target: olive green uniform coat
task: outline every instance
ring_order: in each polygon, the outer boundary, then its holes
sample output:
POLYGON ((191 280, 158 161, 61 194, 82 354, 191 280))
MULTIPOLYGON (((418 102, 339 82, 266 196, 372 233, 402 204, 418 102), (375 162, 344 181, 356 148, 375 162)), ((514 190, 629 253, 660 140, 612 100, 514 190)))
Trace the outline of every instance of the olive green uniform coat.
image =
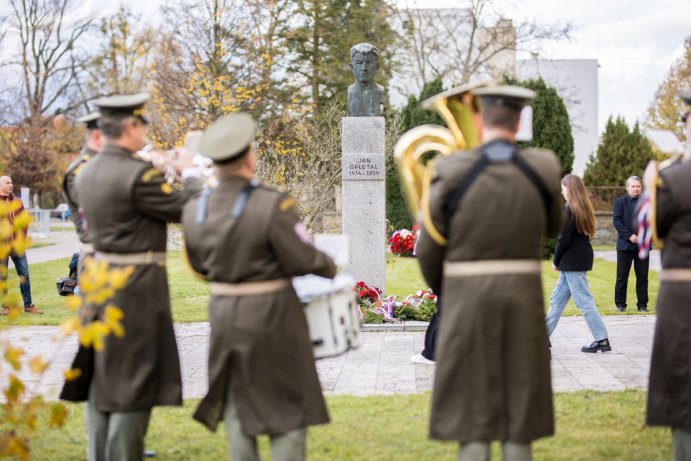
MULTIPOLYGON (((117 292, 111 302, 123 311, 124 337, 107 336, 104 349, 95 353, 95 366, 92 385, 97 387, 95 406, 100 412, 122 412, 145 411, 157 405, 179 405, 182 401, 180 365, 172 320, 166 268, 163 264, 136 265, 125 287, 117 292)), ((193 193, 199 190, 198 180, 187 180, 184 190, 177 190, 166 183, 161 172, 129 151, 113 144, 106 144, 97 156, 89 161, 77 177, 77 191, 92 244, 97 252, 117 253, 166 252, 167 222, 180 222, 183 205, 193 193)), ((94 307, 86 304, 82 310, 87 312, 94 307)))
POLYGON ((443 277, 443 261, 457 262, 485 260, 542 259, 542 241, 545 233, 557 234, 562 222, 562 204, 559 199, 560 185, 560 166, 553 152, 534 149, 521 151, 520 155, 540 176, 552 197, 552 208, 547 212, 538 189, 513 163, 507 162, 489 165, 471 185, 448 223, 442 210, 450 195, 481 154, 478 149, 443 158, 436 162, 429 190, 429 218, 448 242, 444 247, 431 238, 427 222, 422 228, 418 251, 418 257, 424 277, 432 288, 441 291, 443 306, 437 342, 437 363, 432 399, 430 438, 443 440, 487 442, 494 440, 527 443, 537 438, 553 434, 553 412, 548 337, 546 332, 543 294, 540 274, 510 274, 456 277, 443 277))
POLYGON ((74 224, 79 238, 82 243, 89 243, 89 239, 86 230, 83 225, 82 218, 79 208, 79 203, 76 188, 76 177, 82 170, 88 161, 97 154, 95 151, 85 146, 78 157, 68 166, 63 181, 63 194, 71 213, 70 217, 74 224))
MULTIPOLYGON (((647 424, 653 426, 666 426, 691 432, 691 281, 663 281, 660 284, 657 306, 657 319, 653 343, 647 405, 647 424)), ((664 242, 662 262, 663 269, 691 269, 691 161, 687 161, 668 168, 659 173, 663 183, 657 187, 656 224, 659 236, 664 242)))
MULTIPOLYGON (((209 390, 193 417, 214 431, 222 416, 225 404, 227 386, 231 386, 243 432, 249 436, 280 434, 292 430, 329 421, 317 374, 304 309, 291 285, 278 291, 252 296, 211 296, 209 308, 211 331, 209 361, 209 390)), ((240 218, 234 222, 229 214, 236 198, 248 181, 240 177, 222 179, 209 198, 207 216, 203 223, 196 222, 200 198, 193 199, 185 206, 182 218, 187 255, 192 269, 210 281, 237 284, 282 279, 311 273, 331 278, 336 274, 333 260, 299 237, 303 231, 292 199, 283 194, 260 186, 253 191, 240 218)))

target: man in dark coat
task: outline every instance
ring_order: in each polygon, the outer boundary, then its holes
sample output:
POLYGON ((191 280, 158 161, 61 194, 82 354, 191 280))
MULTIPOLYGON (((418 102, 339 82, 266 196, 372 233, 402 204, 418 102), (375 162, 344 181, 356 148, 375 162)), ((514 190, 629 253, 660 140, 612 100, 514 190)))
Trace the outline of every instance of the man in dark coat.
MULTIPOLYGON (((124 337, 106 336, 104 350, 95 353, 93 375, 89 388, 86 415, 89 460, 137 460, 143 458, 145 437, 152 407, 160 405, 179 405, 183 402, 179 361, 172 320, 165 263, 168 222, 179 222, 184 204, 200 187, 199 181, 193 177, 187 179, 181 191, 166 182, 164 175, 149 162, 143 160, 135 153, 143 148, 147 122, 141 112, 150 95, 141 93, 106 98, 95 101, 101 115, 99 126, 106 141, 97 156, 89 161, 77 177, 77 194, 94 251, 94 259, 108 263, 108 267, 134 266, 134 272, 123 287, 108 302, 123 310, 124 337)), ((84 300, 82 318, 103 318, 104 305, 93 306, 84 300)), ((175 166, 185 176, 191 171, 192 161, 190 155, 181 155, 175 166)))
POLYGON ((459 460, 489 460, 489 443, 495 439, 503 442, 504 460, 530 460, 532 440, 553 434, 554 428, 548 339, 544 321, 544 301, 540 273, 543 236, 556 234, 563 222, 560 199, 560 167, 557 157, 550 151, 535 149, 518 150, 515 144, 521 110, 535 93, 522 87, 500 86, 473 90, 482 102, 482 138, 485 143, 477 149, 452 155, 436 161, 426 200, 422 204, 423 225, 418 250, 418 258, 425 280, 434 291, 443 293, 444 311, 437 339, 436 372, 432 397, 430 437, 434 439, 460 441, 459 460))
POLYGON ((76 190, 76 177, 82 170, 88 161, 96 155, 100 149, 102 144, 102 134, 97 124, 100 114, 97 112, 93 112, 77 120, 85 125, 87 132, 85 144, 79 155, 67 168, 63 181, 63 194, 70 211, 70 216, 75 225, 76 231, 80 240, 83 244, 83 252, 91 253, 92 249, 89 240, 83 221, 83 217, 79 209, 78 200, 76 190))
POLYGON ((642 187, 640 178, 636 176, 630 176, 626 182, 627 195, 615 199, 613 207, 613 223, 618 235, 616 247, 617 253, 617 268, 615 288, 615 304, 618 311, 622 312, 626 310, 627 300, 627 291, 628 279, 632 263, 636 277, 637 308, 641 312, 647 312, 648 296, 648 280, 649 258, 642 259, 636 258, 636 252, 638 239, 635 224, 635 211, 641 192, 642 187))
MULTIPOLYGON (((662 270, 659 275, 660 286, 657 304, 657 320, 654 337, 648 393, 646 424, 653 426, 671 426, 675 461, 691 461, 691 122, 687 112, 683 119, 686 125, 686 155, 682 162, 661 171, 657 174, 657 164, 652 161, 643 177, 653 200, 656 233, 663 245, 662 270)), ((691 90, 680 91, 680 96, 691 109, 691 90)))
POLYGON ((222 417, 225 421, 230 457, 234 460, 258 460, 256 436, 265 434, 271 437, 272 460, 305 460, 306 427, 329 422, 317 373, 304 310, 290 282, 293 276, 312 274, 333 278, 337 270, 332 260, 312 246, 295 210, 295 201, 284 194, 252 182, 255 160, 251 145, 257 127, 248 114, 235 114, 220 119, 206 131, 200 144, 199 151, 214 161, 219 183, 215 190, 207 189, 185 206, 182 219, 187 257, 192 269, 203 278, 211 282, 211 298, 209 308, 211 331, 209 355, 209 390, 193 416, 213 431, 222 417))

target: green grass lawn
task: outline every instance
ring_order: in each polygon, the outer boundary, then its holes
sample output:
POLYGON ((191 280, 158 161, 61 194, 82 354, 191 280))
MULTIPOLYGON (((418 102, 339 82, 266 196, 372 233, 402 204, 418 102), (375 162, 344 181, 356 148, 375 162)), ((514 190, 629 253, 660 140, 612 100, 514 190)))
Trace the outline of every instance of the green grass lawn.
MULTIPOLYGON (((390 256, 387 262, 387 282, 386 293, 390 295, 404 296, 422 288, 427 288, 420 272, 416 258, 399 258, 390 256)), ((614 287, 616 279, 616 263, 606 261, 596 258, 593 269, 588 275, 589 285, 601 314, 605 315, 614 314, 619 314, 614 303, 614 287)), ((549 297, 558 277, 558 272, 552 270, 550 261, 544 261, 542 274, 545 302, 549 304, 549 297)), ((649 275, 649 310, 654 313, 659 286, 658 275, 656 271, 650 270, 649 275)), ((629 279, 627 303, 629 307, 626 312, 628 314, 639 315, 636 309, 635 276, 632 269, 629 279)), ((571 300, 564 311, 564 315, 574 315, 580 313, 571 300)))
MULTIPOLYGON (((67 276, 69 257, 64 259, 30 265, 32 297, 37 307, 43 311, 43 315, 22 315, 18 321, 19 325, 56 325, 69 316, 69 312, 62 306, 65 298, 58 296, 55 284, 56 277, 67 276)), ((195 278, 183 263, 179 253, 169 253, 168 270, 174 321, 180 322, 207 321, 208 288, 205 283, 195 278)), ((416 259, 389 257, 387 261, 387 295, 405 296, 427 287, 421 275, 416 259)), ((596 259, 594 269, 588 276, 591 288, 601 313, 605 315, 618 313, 614 305, 613 298, 616 264, 596 259)), ((551 265, 546 260, 543 264, 543 278, 546 303, 559 273, 551 271, 551 265)), ((649 281, 650 310, 654 312, 658 289, 658 274, 650 270, 649 281)), ((632 272, 629 280, 628 305, 635 307, 635 278, 632 272)), ((10 269, 10 291, 19 292, 18 281, 15 270, 10 269)), ((571 301, 563 315, 573 315, 579 313, 571 301)), ((629 309, 626 314, 638 315, 637 311, 629 309)), ((0 326, 7 323, 7 319, 0 317, 0 326)))
MULTIPOLYGON (((313 461, 360 460, 418 461, 423 460, 455 460, 457 445, 452 443, 433 442, 427 439, 430 395, 425 394, 366 397, 344 396, 328 396, 327 400, 332 420, 332 424, 310 428, 308 440, 308 459, 313 461)), ((584 392, 556 394, 555 401, 556 435, 534 443, 535 460, 564 461, 604 461, 623 460, 654 461, 671 459, 671 442, 668 430, 644 427, 645 393, 640 391, 608 392, 584 392)), ((157 451, 157 460, 200 460, 227 459, 225 436, 222 424, 214 434, 190 418, 197 401, 187 401, 183 407, 155 409, 146 440, 147 448, 157 451)), ((53 461, 83 459, 85 443, 82 405, 71 404, 66 428, 45 430, 31 440, 32 459, 49 459, 53 461)), ((260 443, 263 459, 268 459, 268 440, 262 436, 260 443)), ((498 459, 499 446, 495 443, 493 459, 498 459)))

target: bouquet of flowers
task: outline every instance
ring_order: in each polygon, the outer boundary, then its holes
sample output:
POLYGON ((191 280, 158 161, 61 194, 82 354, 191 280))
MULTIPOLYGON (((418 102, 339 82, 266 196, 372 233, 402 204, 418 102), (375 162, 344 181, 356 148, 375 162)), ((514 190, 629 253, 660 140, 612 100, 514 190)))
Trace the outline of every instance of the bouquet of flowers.
POLYGON ((437 296, 433 293, 431 289, 426 290, 421 290, 404 298, 394 310, 395 317, 401 320, 414 320, 429 321, 436 310, 436 306, 437 296))
POLYGON ((376 287, 370 286, 363 281, 358 281, 354 288, 358 305, 359 315, 360 320, 364 323, 383 323, 387 321, 397 321, 393 316, 393 307, 388 305, 389 299, 388 297, 385 303, 381 300, 382 290, 376 287))
POLYGON ((413 230, 403 229, 394 231, 388 241, 389 245, 389 251, 395 255, 404 256, 413 256, 417 231, 417 225, 414 225, 413 230))

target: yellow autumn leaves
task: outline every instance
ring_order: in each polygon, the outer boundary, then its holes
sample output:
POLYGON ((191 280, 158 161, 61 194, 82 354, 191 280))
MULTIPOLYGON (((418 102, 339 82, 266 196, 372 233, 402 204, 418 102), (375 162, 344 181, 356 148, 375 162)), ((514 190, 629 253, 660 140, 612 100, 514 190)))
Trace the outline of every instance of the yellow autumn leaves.
MULTIPOLYGON (((25 368, 42 378, 50 363, 40 356, 28 357, 26 352, 9 341, 1 341, 0 346, 0 368, 5 364, 11 371, 1 390, 4 402, 0 407, 0 458, 8 457, 28 461, 30 453, 30 441, 38 427, 40 414, 47 415, 48 427, 61 427, 67 418, 67 408, 60 402, 46 403, 41 396, 34 395, 27 389, 27 385, 17 374, 25 368)), ((134 271, 134 266, 123 267, 115 266, 89 258, 84 261, 84 268, 79 280, 81 296, 67 296, 65 304, 75 314, 60 325, 63 335, 76 334, 81 345, 99 351, 103 349, 107 335, 121 337, 126 333, 122 324, 123 312, 112 303, 117 291, 123 288, 134 271)), ((11 205, 0 203, 0 260, 12 253, 23 254, 29 241, 25 234, 32 217, 25 211, 18 212, 19 204, 15 202, 11 205)), ((8 318, 11 323, 21 314, 21 297, 16 293, 3 293, 0 302, 10 307, 8 318)), ((72 369, 65 372, 65 380, 75 379, 82 374, 82 370, 72 369)), ((0 294, 7 289, 7 282, 0 280, 0 294)), ((6 279, 7 267, 0 264, 0 270, 6 279)))
POLYGON ((61 325, 62 330, 65 335, 76 333, 82 347, 92 347, 97 351, 103 350, 105 337, 111 334, 117 337, 122 337, 125 333, 122 323, 123 313, 119 308, 107 302, 114 297, 117 291, 123 288, 134 271, 134 266, 120 267, 109 267, 108 262, 98 261, 88 257, 84 262, 84 269, 80 276, 79 283, 81 295, 67 298, 66 304, 69 309, 76 311, 81 308, 85 301, 85 312, 82 317, 92 317, 86 322, 82 322, 76 317, 70 318, 61 325))

